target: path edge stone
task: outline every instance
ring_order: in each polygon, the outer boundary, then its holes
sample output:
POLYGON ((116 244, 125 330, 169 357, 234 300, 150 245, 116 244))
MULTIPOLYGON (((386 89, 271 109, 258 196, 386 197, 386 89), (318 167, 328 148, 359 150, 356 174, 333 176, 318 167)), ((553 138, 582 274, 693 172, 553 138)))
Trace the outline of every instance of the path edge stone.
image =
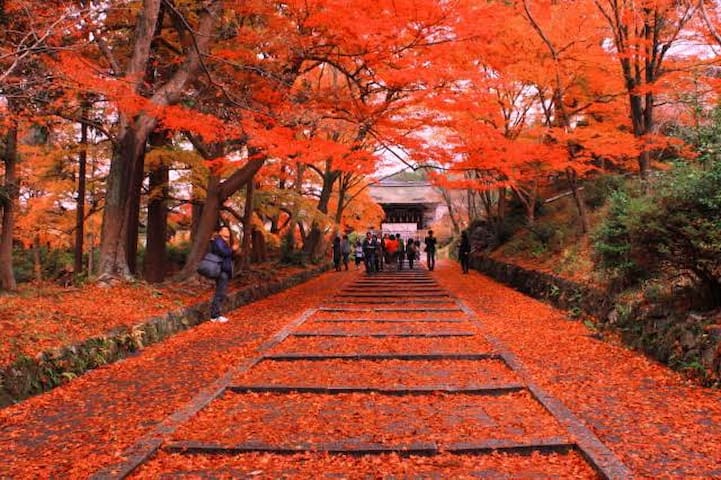
MULTIPOLYGON (((93 369, 116 362, 130 356, 145 347, 159 342, 175 334, 205 322, 209 320, 210 301, 204 301, 177 309, 160 316, 153 317, 131 327, 121 327, 99 336, 92 337, 78 343, 39 353, 34 357, 23 356, 6 366, 0 366, 0 408, 6 407, 38 394, 54 389, 93 369)), ((301 284, 329 270, 330 265, 325 264, 318 266, 313 266, 285 278, 261 284, 249 285, 229 293, 226 302, 226 310, 232 310, 301 284)))

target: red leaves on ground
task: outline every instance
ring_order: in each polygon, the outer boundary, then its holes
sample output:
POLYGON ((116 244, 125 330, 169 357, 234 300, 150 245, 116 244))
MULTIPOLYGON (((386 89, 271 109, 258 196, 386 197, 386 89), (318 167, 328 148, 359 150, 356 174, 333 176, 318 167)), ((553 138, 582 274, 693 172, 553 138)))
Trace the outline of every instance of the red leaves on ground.
POLYGON ((480 337, 414 337, 404 338, 402 342, 392 337, 358 337, 350 338, 328 337, 292 337, 287 339, 273 349, 272 353, 305 353, 312 352, 318 354, 403 353, 408 354, 438 354, 461 353, 487 353, 493 350, 491 346, 480 337))
POLYGON ((271 479, 303 479, 316 478, 331 479, 410 478, 457 479, 461 480, 484 478, 545 478, 581 480, 599 478, 578 453, 571 452, 565 455, 534 453, 528 456, 493 454, 479 456, 442 454, 430 457, 411 456, 407 459, 394 454, 360 457, 341 455, 309 454, 293 455, 249 454, 230 456, 203 456, 160 453, 130 478, 161 478, 164 473, 172 472, 182 478, 203 478, 224 479, 250 478, 271 479), (518 472, 524 472, 520 477, 518 472))
POLYGON ((390 447, 411 444, 415 442, 437 442, 441 450, 457 442, 481 442, 487 440, 511 440, 521 442, 531 439, 563 436, 565 432, 552 416, 525 391, 498 396, 451 394, 440 394, 401 396, 374 394, 261 394, 255 393, 227 394, 216 401, 176 432, 173 439, 204 442, 230 447, 246 442, 260 441, 273 446, 290 447, 301 444, 342 441, 375 443, 390 447))
POLYGON ((236 383, 247 385, 261 384, 303 386, 308 385, 332 386, 341 387, 352 386, 386 388, 395 387, 437 386, 444 385, 456 388, 465 387, 469 388, 510 383, 519 381, 515 375, 501 360, 389 360, 378 361, 358 360, 316 360, 308 361, 301 360, 291 363, 280 361, 264 361, 254 367, 248 372, 235 379, 236 383))
POLYGON ((201 390, 223 375, 229 368, 257 355, 257 348, 272 335, 351 279, 350 274, 324 276, 284 292, 228 313, 231 322, 224 324, 206 323, 144 349, 138 356, 95 370, 51 391, 24 401, 17 405, 0 410, 0 478, 86 478, 97 469, 118 461, 122 452, 169 415, 187 403, 201 390))
POLYGON ((563 312, 530 298, 476 273, 460 276, 460 267, 446 263, 440 265, 435 274, 436 278, 479 314, 481 324, 486 332, 498 338, 521 359, 537 383, 567 406, 640 478, 718 478, 721 466, 721 393, 687 384, 680 375, 638 353, 621 346, 596 340, 582 323, 569 320, 563 312))
MULTIPOLYGON (((49 284, 40 286, 27 285, 16 295, 4 295, 0 304, 0 330, 2 337, 0 344, 0 366, 7 365, 22 355, 31 357, 45 351, 71 345, 92 337, 104 335, 115 329, 123 327, 130 328, 148 319, 188 305, 209 299, 212 294, 212 285, 205 282, 195 284, 152 286, 145 284, 123 284, 105 287, 94 284, 88 284, 78 288, 63 288, 49 284)), ((259 282, 260 270, 257 276, 252 272, 233 282, 231 289, 259 282)), ((272 275, 276 278, 283 278, 298 272, 299 267, 273 269, 272 275)))

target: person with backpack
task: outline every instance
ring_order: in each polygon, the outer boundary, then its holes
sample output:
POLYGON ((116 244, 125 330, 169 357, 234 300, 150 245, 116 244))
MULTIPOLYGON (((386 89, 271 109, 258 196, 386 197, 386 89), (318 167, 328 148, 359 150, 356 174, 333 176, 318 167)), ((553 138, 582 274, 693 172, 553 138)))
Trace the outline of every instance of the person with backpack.
POLYGON ((210 311, 211 317, 211 322, 222 323, 228 322, 228 318, 221 314, 221 306, 226 296, 228 284, 233 275, 233 265, 232 258, 234 254, 238 249, 238 245, 233 242, 231 236, 231 229, 227 226, 221 226, 212 240, 210 246, 210 252, 216 255, 222 259, 221 263, 220 274, 215 280, 215 289, 210 311))

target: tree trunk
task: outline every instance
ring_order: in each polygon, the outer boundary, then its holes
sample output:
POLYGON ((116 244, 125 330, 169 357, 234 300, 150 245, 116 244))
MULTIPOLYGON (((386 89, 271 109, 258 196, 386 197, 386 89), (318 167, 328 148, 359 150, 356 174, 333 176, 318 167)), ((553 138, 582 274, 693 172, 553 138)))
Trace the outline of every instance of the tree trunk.
POLYGON ((42 270, 41 247, 39 235, 35 235, 33 239, 32 253, 33 261, 33 270, 34 280, 39 283, 43 280, 42 270))
POLYGON ((95 263, 94 259, 95 251, 95 237, 93 233, 89 233, 88 250, 89 253, 88 258, 88 264, 87 271, 89 276, 94 275, 95 269, 95 263))
POLYGON ((100 278, 115 277, 130 278, 130 269, 128 263, 128 233, 127 229, 130 218, 130 200, 131 182, 135 177, 135 169, 138 164, 137 159, 141 156, 146 136, 130 128, 124 132, 110 167, 107 183, 106 203, 102 222, 99 267, 100 278))
POLYGON ((80 148, 78 159, 78 186, 76 202, 76 226, 74 252, 74 267, 73 272, 76 277, 82 274, 83 270, 84 230, 85 211, 86 189, 87 181, 86 177, 87 165, 87 160, 88 126, 84 122, 80 124, 81 129, 80 148))
POLYGON ((343 174, 339 183, 338 200, 336 212, 335 216, 335 220, 336 224, 341 225, 343 217, 344 211, 348 203, 352 202, 352 198, 348 200, 348 193, 353 176, 352 172, 348 174, 343 174))
MULTIPOLYGON (((148 202, 147 229, 146 227, 147 240, 143 266, 144 277, 148 282, 158 283, 164 280, 166 272, 167 252, 166 248, 168 229, 168 211, 167 207, 169 188, 169 165, 162 163, 153 168, 149 175, 149 184, 150 194, 148 202)), ((152 138, 151 143, 156 145, 164 143, 164 139, 152 138)))
POLYGON ((590 232, 590 225, 586 208, 582 193, 582 192, 578 187, 576 171, 572 168, 569 167, 565 169, 567 177, 579 215, 582 231, 584 234, 590 232))
MULTIPOLYGON (((118 147, 112 158, 107 184, 106 205, 103 218, 100 257, 100 280, 116 277, 130 277, 130 270, 127 259, 133 248, 128 248, 128 238, 132 236, 129 227, 137 222, 137 217, 131 211, 131 192, 135 191, 133 181, 137 181, 136 169, 142 165, 139 160, 148 137, 157 124, 157 120, 144 112, 129 120, 121 111, 118 147)), ((195 34, 197 41, 193 46, 188 48, 185 61, 167 82, 161 85, 154 85, 151 103, 160 106, 174 105, 180 101, 188 83, 194 79, 201 66, 201 55, 207 52, 212 38, 211 32, 222 5, 222 1, 207 2, 205 8, 201 10, 195 34)), ((161 0, 144 0, 138 16, 132 48, 133 52, 125 77, 135 81, 135 88, 139 91, 147 70, 151 47, 159 16, 161 0)))
MULTIPOLYGON (((332 194, 333 186, 340 173, 337 171, 326 171, 323 177, 323 183, 317 208, 318 211, 324 214, 328 214, 328 206, 332 194)), ((322 241, 322 232, 317 221, 314 221, 303 248, 305 254, 312 258, 317 258, 322 241)))
POLYGON ((190 239, 191 243, 194 243, 197 237, 197 233, 199 228, 200 221, 202 217, 202 213, 204 204, 204 201, 199 199, 196 193, 196 187, 193 187, 193 192, 191 202, 191 218, 190 239))
POLYGON ((452 198, 450 192, 446 189, 442 188, 440 189, 443 198, 447 206, 449 214, 450 219, 452 223, 453 232, 455 236, 459 236, 461 229, 458 220, 456 219, 454 210, 452 202, 452 198))
POLYGON ((17 159, 17 144, 18 130, 16 125, 12 125, 7 132, 3 160, 5 167, 4 187, 6 196, 2 201, 3 212, 2 221, 2 230, 0 234, 0 288, 6 290, 15 290, 17 286, 13 270, 13 236, 15 207, 19 192, 18 181, 16 175, 17 159))
POLYGON ((201 217, 198 223, 198 230, 183 268, 178 275, 178 279, 187 278, 195 273, 195 268, 204 255, 207 249, 207 243, 218 222, 220 208, 227 198, 236 192, 252 179, 265 162, 265 158, 255 158, 236 171, 227 179, 221 183, 218 176, 214 175, 209 176, 206 199, 204 204, 201 217))
POLYGON ((251 260, 251 256, 253 227, 252 222, 253 208, 254 186, 253 178, 246 185, 246 191, 243 220, 243 233, 241 251, 241 265, 248 266, 251 260))
POLYGON ((124 229, 127 233, 126 246, 126 258, 129 271, 134 276, 138 274, 137 264, 139 229, 140 216, 142 196, 142 187, 145 176, 144 168, 145 162, 146 146, 144 143, 140 153, 136 158, 129 187, 128 198, 128 206, 124 229))

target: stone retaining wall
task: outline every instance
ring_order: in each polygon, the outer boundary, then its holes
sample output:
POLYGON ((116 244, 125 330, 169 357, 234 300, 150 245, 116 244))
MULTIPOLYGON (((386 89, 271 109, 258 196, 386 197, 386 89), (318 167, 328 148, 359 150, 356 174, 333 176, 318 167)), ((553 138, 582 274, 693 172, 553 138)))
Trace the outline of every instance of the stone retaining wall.
MULTIPOLYGON (((88 339, 80 343, 55 350, 41 353, 34 357, 21 357, 8 367, 0 367, 0 408, 4 407, 28 397, 54 388, 92 369, 124 358, 143 347, 160 341, 178 332, 185 330, 208 320, 211 302, 206 301, 155 317, 135 326, 116 329, 104 335, 88 339)), ((329 269, 328 265, 313 267, 283 279, 246 287, 230 292, 226 304, 226 309, 231 310, 266 297, 304 282, 329 269)))
POLYGON ((618 302, 606 293, 556 276, 523 268, 519 266, 476 255, 470 262, 473 268, 532 297, 547 301, 557 307, 568 310, 571 316, 591 315, 598 329, 617 331, 626 344, 679 371, 707 386, 721 386, 721 315, 717 312, 702 314, 675 310, 643 299, 634 303, 618 302))
POLYGON ((473 268, 519 291, 535 298, 545 300, 560 308, 579 313, 586 313, 598 318, 605 318, 614 307, 613 300, 604 292, 549 274, 530 270, 513 264, 502 262, 486 257, 472 257, 471 264, 473 268))

